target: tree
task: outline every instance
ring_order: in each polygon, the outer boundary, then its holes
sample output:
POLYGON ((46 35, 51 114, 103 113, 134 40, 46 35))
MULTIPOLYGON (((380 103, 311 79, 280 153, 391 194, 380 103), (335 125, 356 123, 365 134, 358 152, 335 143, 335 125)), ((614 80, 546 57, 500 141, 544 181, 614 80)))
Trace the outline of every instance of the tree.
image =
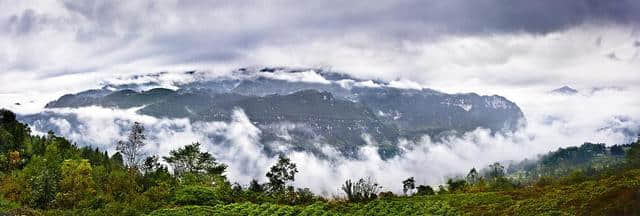
POLYGON ((109 196, 117 201, 123 202, 128 200, 136 194, 138 190, 138 184, 139 174, 136 170, 128 169, 130 170, 122 169, 114 169, 108 174, 106 181, 105 190, 109 196))
POLYGON ((618 145, 615 145, 610 148, 610 150, 611 154, 615 156, 624 156, 625 152, 622 146, 618 145))
POLYGON ((159 169, 161 169, 164 167, 157 161, 159 160, 158 156, 153 155, 155 156, 150 156, 144 159, 143 163, 142 164, 142 170, 145 174, 154 172, 159 169))
POLYGON ((120 167, 124 166, 124 160, 122 154, 120 152, 116 152, 116 153, 112 155, 111 159, 112 163, 116 165, 116 166, 120 166, 120 167))
POLYGON ((451 192, 457 191, 463 189, 466 185, 466 181, 461 179, 456 180, 452 179, 448 179, 447 184, 448 191, 451 192))
POLYGON ((172 166, 176 175, 181 175, 185 173, 204 173, 217 175, 221 175, 225 172, 227 165, 217 162, 215 158, 209 153, 200 151, 200 143, 197 142, 190 145, 187 145, 182 148, 178 148, 177 150, 172 150, 169 155, 162 158, 172 166))
POLYGON ((145 159, 143 163, 142 168, 143 174, 142 185, 144 189, 148 189, 163 183, 166 184, 170 184, 174 182, 174 178, 169 172, 167 167, 159 163, 159 156, 150 156, 145 159))
POLYGON ((368 177, 359 179, 355 184, 350 179, 346 181, 341 187, 347 196, 348 200, 352 202, 356 202, 372 200, 376 198, 378 193, 382 188, 382 187, 377 184, 372 178, 368 177))
POLYGON ((295 199, 294 204, 309 204, 314 203, 312 202, 316 200, 316 196, 313 193, 309 188, 298 188, 295 194, 295 199))
POLYGON ((640 163, 640 135, 638 135, 638 138, 636 142, 632 144, 628 152, 627 153, 627 159, 632 165, 636 165, 640 163))
POLYGON ((479 180, 479 175, 476 169, 474 168, 472 168, 467 175, 465 179, 467 182, 468 183, 472 185, 477 183, 479 180))
POLYGON ((414 177, 410 177, 402 182, 403 184, 403 192, 406 196, 407 192, 410 192, 415 189, 415 182, 414 177))
POLYGON ((91 198, 96 192, 94 183, 92 177, 92 169, 89 160, 83 159, 81 160, 65 160, 62 165, 61 170, 61 174, 62 178, 59 183, 59 188, 60 192, 56 194, 56 200, 61 208, 74 208, 86 205, 89 198, 91 198))
POLYGON ((21 123, 16 120, 16 115, 11 111, 4 109, 0 109, 0 152, 14 151, 18 151, 24 147, 24 143, 26 139, 30 136, 30 129, 26 125, 21 123))
POLYGON ((501 191, 510 190, 514 189, 516 185, 504 176, 499 176, 501 177, 496 177, 489 185, 489 189, 492 191, 501 191))
POLYGON ((138 122, 134 122, 134 123, 128 136, 128 141, 118 141, 116 146, 116 150, 121 153, 124 157, 126 164, 127 165, 132 168, 139 168, 140 162, 144 156, 143 147, 147 144, 145 143, 146 137, 144 134, 144 127, 138 122))
POLYGON ((16 122, 16 116, 12 111, 4 109, 0 109, 0 124, 10 124, 16 122))
POLYGON ((49 160, 40 156, 34 156, 21 172, 21 182, 23 186, 22 190, 23 194, 23 202, 34 208, 46 209, 46 208, 50 207, 58 191, 58 182, 60 177, 59 168, 59 163, 49 160))
POLYGON ((421 185, 417 187, 417 195, 434 195, 435 193, 432 187, 428 185, 421 185))
POLYGON ((439 195, 443 194, 447 194, 448 192, 446 188, 442 185, 439 185, 438 188, 437 194, 439 195))
POLYGON ((8 153, 8 158, 9 168, 10 170, 18 168, 21 164, 22 158, 21 160, 20 152, 16 151, 12 151, 8 153))
POLYGON ((242 185, 239 184, 241 183, 235 182, 232 185, 232 189, 233 195, 235 195, 239 196, 242 192, 243 190, 242 185))
POLYGON ((292 163, 289 158, 282 156, 284 155, 279 155, 278 161, 275 165, 271 167, 269 172, 266 175, 267 178, 268 176, 270 189, 275 192, 281 192, 285 190, 285 185, 289 182, 295 181, 295 175, 298 171, 295 163, 292 163))
POLYGON ((256 179, 252 179, 250 182, 248 189, 249 191, 257 193, 261 193, 265 191, 263 185, 259 183, 256 179))
POLYGON ((174 197, 174 201, 178 204, 183 205, 212 205, 221 204, 220 197, 212 187, 199 186, 195 185, 191 185, 183 187, 177 190, 174 197))
POLYGON ((493 179, 499 178, 504 176, 504 166, 503 166, 498 162, 493 163, 495 164, 489 165, 489 173, 488 173, 490 178, 493 179))

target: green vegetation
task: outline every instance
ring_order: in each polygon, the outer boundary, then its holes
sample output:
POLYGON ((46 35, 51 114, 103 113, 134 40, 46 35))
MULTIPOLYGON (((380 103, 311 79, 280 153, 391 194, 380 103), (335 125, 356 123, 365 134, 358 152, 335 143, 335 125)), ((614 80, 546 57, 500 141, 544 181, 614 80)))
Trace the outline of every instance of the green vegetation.
POLYGON ((162 165, 158 156, 141 157, 140 147, 144 145, 144 126, 135 123, 128 142, 119 142, 118 153, 110 155, 97 149, 76 146, 65 139, 50 133, 45 136, 33 136, 27 126, 16 121, 14 113, 0 109, 0 214, 15 215, 268 215, 567 215, 640 215, 640 143, 607 147, 602 144, 587 144, 557 150, 543 156, 537 161, 525 161, 508 165, 494 163, 481 170, 471 169, 465 177, 450 179, 436 189, 426 185, 416 185, 413 176, 397 183, 403 187, 403 193, 382 192, 376 180, 366 177, 356 180, 348 180, 342 185, 337 185, 347 196, 328 200, 315 195, 307 188, 295 188, 290 186, 299 170, 287 157, 280 156, 278 161, 265 175, 270 181, 263 184, 254 179, 248 186, 231 183, 224 175, 227 165, 218 162, 213 155, 202 151, 198 142, 172 151, 168 156, 162 158, 171 168, 162 165))

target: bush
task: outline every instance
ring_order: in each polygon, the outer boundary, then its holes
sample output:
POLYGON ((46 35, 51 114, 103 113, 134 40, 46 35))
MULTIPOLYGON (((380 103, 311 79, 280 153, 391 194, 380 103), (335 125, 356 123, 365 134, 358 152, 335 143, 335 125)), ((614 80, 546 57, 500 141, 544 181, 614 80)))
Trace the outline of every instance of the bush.
POLYGON ((448 179, 447 184, 448 191, 452 192, 459 191, 464 189, 466 185, 466 181, 461 179, 458 180, 448 179))
POLYGON ((491 183, 489 187, 491 191, 502 191, 513 190, 515 187, 515 185, 508 179, 504 177, 496 177, 491 183))
POLYGON ((369 177, 367 178, 360 178, 357 182, 353 183, 351 180, 347 180, 341 187, 347 196, 348 200, 353 202, 366 201, 372 200, 377 198, 377 194, 382 187, 371 178, 369 177))
POLYGON ((417 191, 416 195, 424 196, 427 195, 434 195, 435 193, 432 187, 427 185, 421 185, 417 187, 417 191))
POLYGON ((540 187, 545 187, 551 185, 553 185, 555 180, 551 177, 547 176, 542 176, 535 182, 535 186, 540 187))
POLYGON ((8 201, 4 199, 0 198, 0 212, 6 212, 10 210, 16 209, 20 207, 20 205, 16 203, 8 201))
POLYGON ((303 188, 305 189, 299 188, 298 188, 296 192, 296 198, 294 204, 309 204, 314 202, 318 200, 318 199, 312 192, 309 188, 303 188))
POLYGON ((176 191, 174 198, 174 203, 181 205, 207 205, 211 206, 222 203, 216 193, 214 189, 210 187, 200 186, 186 186, 176 191))
POLYGON ((161 205, 165 203, 171 195, 172 191, 171 192, 172 187, 171 185, 164 183, 160 183, 159 185, 155 186, 153 186, 143 193, 144 197, 145 196, 151 201, 159 205, 161 205))
POLYGON ((563 178, 563 182, 567 184, 573 184, 582 182, 586 180, 587 178, 585 174, 582 170, 576 170, 572 172, 571 172, 567 177, 563 178))
POLYGON ((184 215, 193 216, 206 216, 213 215, 217 214, 215 208, 207 206, 186 206, 182 207, 167 209, 163 209, 154 211, 149 214, 151 216, 186 216, 184 215))
POLYGON ((379 197, 382 198, 390 198, 397 197, 393 192, 389 191, 387 191, 379 193, 379 197))

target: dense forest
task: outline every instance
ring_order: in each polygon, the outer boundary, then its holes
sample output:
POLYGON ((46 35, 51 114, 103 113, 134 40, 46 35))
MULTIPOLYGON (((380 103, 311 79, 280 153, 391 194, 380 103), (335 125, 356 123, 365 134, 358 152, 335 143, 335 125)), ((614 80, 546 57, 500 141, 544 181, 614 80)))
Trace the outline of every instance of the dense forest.
POLYGON ((444 185, 433 188, 427 185, 417 185, 413 177, 397 183, 403 186, 403 193, 397 194, 384 190, 373 178, 350 179, 335 187, 345 195, 328 198, 315 195, 307 188, 295 188, 290 186, 299 170, 288 158, 281 156, 265 175, 269 182, 252 181, 248 186, 234 183, 224 175, 228 165, 218 162, 213 155, 201 150, 200 144, 194 143, 172 151, 165 157, 145 155, 142 151, 146 138, 143 124, 133 124, 127 139, 116 143, 118 152, 112 155, 93 147, 80 147, 52 133, 42 136, 32 135, 28 126, 17 121, 15 114, 7 110, 0 110, 0 215, 540 215, 640 215, 640 143, 610 146, 588 143, 578 147, 562 148, 544 155, 537 159, 503 164, 495 162, 482 169, 471 168, 467 175, 449 179, 444 185))

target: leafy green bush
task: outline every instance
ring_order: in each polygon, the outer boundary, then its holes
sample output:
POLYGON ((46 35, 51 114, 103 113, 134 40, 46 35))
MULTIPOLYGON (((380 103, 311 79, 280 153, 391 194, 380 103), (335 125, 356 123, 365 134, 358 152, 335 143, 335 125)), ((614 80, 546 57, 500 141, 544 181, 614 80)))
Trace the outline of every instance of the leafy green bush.
POLYGON ((216 211, 214 207, 206 206, 186 206, 182 207, 167 209, 156 210, 149 214, 151 216, 205 216, 215 215, 216 211))
POLYGON ((0 198, 0 212, 4 212, 15 209, 19 208, 20 206, 19 204, 0 198))
POLYGON ((174 197, 174 203, 181 205, 206 205, 211 206, 222 203, 216 193, 212 187, 198 186, 186 186, 176 191, 174 197))

